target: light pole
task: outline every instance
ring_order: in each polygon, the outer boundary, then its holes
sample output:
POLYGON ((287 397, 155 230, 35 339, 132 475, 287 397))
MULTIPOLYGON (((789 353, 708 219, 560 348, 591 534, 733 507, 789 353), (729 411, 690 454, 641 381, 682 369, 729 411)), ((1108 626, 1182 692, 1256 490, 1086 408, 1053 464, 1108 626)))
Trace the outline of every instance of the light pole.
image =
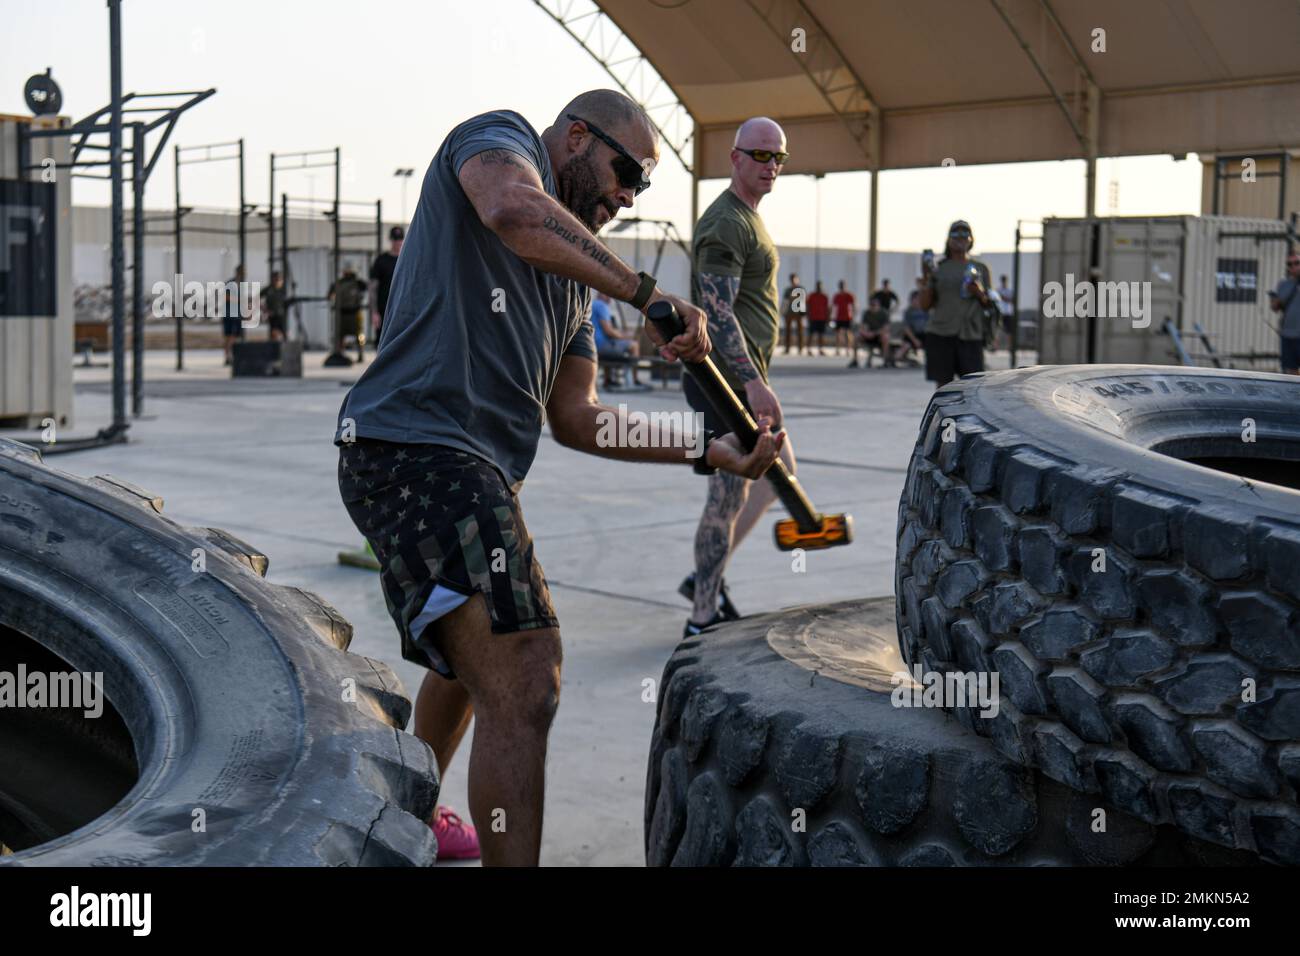
POLYGON ((815 239, 814 262, 814 282, 820 282, 821 220, 821 184, 824 174, 818 173, 814 175, 815 183, 815 239))
POLYGON ((399 168, 394 171, 394 176, 400 178, 402 190, 402 224, 405 225, 407 221, 407 185, 414 172, 414 168, 399 168))

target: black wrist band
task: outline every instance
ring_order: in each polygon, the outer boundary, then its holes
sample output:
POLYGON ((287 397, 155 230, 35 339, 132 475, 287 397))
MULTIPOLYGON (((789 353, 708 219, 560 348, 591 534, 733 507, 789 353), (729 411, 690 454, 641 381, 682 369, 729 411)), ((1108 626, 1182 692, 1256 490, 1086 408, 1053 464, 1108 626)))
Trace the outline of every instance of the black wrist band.
POLYGON ((630 305, 638 311, 644 311, 657 286, 655 278, 644 272, 639 272, 640 282, 635 293, 629 301, 630 305))
POLYGON ((716 437, 716 433, 713 430, 705 428, 702 433, 702 439, 701 454, 693 461, 693 469, 696 474, 703 475, 713 475, 716 471, 716 467, 707 465, 707 453, 709 445, 716 437))

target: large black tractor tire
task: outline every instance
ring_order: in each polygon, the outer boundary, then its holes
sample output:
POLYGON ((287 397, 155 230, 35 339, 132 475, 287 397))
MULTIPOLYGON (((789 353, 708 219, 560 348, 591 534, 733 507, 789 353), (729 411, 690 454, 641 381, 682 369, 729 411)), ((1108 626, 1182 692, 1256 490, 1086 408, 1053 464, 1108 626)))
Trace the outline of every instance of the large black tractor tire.
POLYGON ((936 391, 924 417, 899 510, 896 587, 899 638, 904 658, 927 672, 997 672, 1003 701, 995 719, 982 719, 959 707, 958 717, 1012 758, 1147 822, 1173 824, 1189 834, 1281 863, 1300 864, 1300 421, 1300 378, 1259 373, 1137 366, 1038 367, 969 377, 936 391))
POLYGON ((184 528, 161 516, 161 499, 111 478, 82 479, 49 468, 26 446, 0 439, 0 633, 9 659, 28 646, 25 665, 101 674, 110 707, 101 719, 71 720, 67 712, 22 712, 28 733, 7 733, 0 764, 0 839, 13 853, 2 858, 9 865, 432 865, 437 847, 428 824, 438 792, 437 769, 427 745, 403 732, 411 708, 394 673, 384 664, 347 652, 352 626, 311 592, 266 583, 267 558, 223 531, 184 528), (109 805, 93 806, 106 793, 109 805))
POLYGON ((647 863, 652 866, 860 866, 1238 864, 1258 861, 1112 811, 1004 757, 939 709, 895 707, 892 675, 904 667, 896 645, 892 598, 876 599, 775 612, 728 624, 681 643, 667 663, 660 686, 648 768, 645 827, 647 863))

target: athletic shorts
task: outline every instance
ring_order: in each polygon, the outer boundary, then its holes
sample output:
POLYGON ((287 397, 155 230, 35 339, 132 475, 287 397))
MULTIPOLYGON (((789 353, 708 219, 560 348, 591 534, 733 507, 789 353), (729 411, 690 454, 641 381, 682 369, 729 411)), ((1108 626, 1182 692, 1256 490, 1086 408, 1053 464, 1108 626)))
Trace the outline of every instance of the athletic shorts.
MULTIPOLYGON (((714 409, 703 391, 698 385, 689 372, 684 372, 683 377, 683 393, 689 405, 694 411, 703 413, 705 428, 709 429, 720 435, 728 433, 732 431, 731 427, 722 419, 714 409)), ((743 392, 737 394, 749 414, 753 417, 753 412, 743 392)))
POLYGON ((223 316, 222 323, 223 336, 230 337, 242 337, 242 319, 237 316, 223 316))
POLYGON ((269 328, 273 331, 279 331, 282 335, 286 333, 287 329, 286 316, 272 314, 268 316, 268 322, 269 328))
POLYGON ((925 362, 926 379, 944 385, 959 376, 984 371, 983 341, 976 340, 972 341, 960 339, 956 336, 949 336, 927 333, 924 341, 926 354, 925 362))
POLYGON ((824 333, 829 323, 828 320, 809 320, 809 330, 814 333, 824 333))
POLYGON ((1281 367, 1285 372, 1300 369, 1300 337, 1292 337, 1280 336, 1281 367))
POLYGON ((352 521, 368 541, 380 565, 380 580, 387 607, 400 635, 402 658, 454 679, 455 674, 426 631, 429 625, 476 593, 483 593, 494 634, 559 626, 547 584, 516 498, 495 468, 477 456, 446 446, 392 443, 360 438, 340 446, 339 481, 341 495, 352 521))
POLYGON ((852 323, 852 319, 834 319, 834 325, 836 329, 846 329, 851 327, 852 323))

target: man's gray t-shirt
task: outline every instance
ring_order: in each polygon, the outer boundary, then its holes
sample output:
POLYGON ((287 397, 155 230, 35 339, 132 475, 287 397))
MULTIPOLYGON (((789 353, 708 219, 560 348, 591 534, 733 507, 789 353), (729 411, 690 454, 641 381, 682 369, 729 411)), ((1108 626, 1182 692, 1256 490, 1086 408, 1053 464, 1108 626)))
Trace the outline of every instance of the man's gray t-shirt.
POLYGON ((346 419, 352 419, 356 436, 396 442, 444 445, 475 454, 497 467, 509 487, 517 492, 536 454, 546 405, 565 354, 596 360, 588 314, 590 290, 580 283, 535 269, 512 252, 481 221, 457 180, 462 164, 487 149, 508 149, 535 167, 549 196, 558 192, 546 148, 526 119, 511 111, 495 111, 471 118, 451 131, 431 163, 393 277, 380 351, 343 401, 334 443, 341 444, 346 419))
POLYGON ((1275 288, 1274 293, 1279 303, 1288 303, 1282 313, 1282 319, 1279 330, 1282 336, 1288 338, 1300 338, 1300 290, 1297 290, 1297 280, 1291 279, 1285 279, 1275 288))

